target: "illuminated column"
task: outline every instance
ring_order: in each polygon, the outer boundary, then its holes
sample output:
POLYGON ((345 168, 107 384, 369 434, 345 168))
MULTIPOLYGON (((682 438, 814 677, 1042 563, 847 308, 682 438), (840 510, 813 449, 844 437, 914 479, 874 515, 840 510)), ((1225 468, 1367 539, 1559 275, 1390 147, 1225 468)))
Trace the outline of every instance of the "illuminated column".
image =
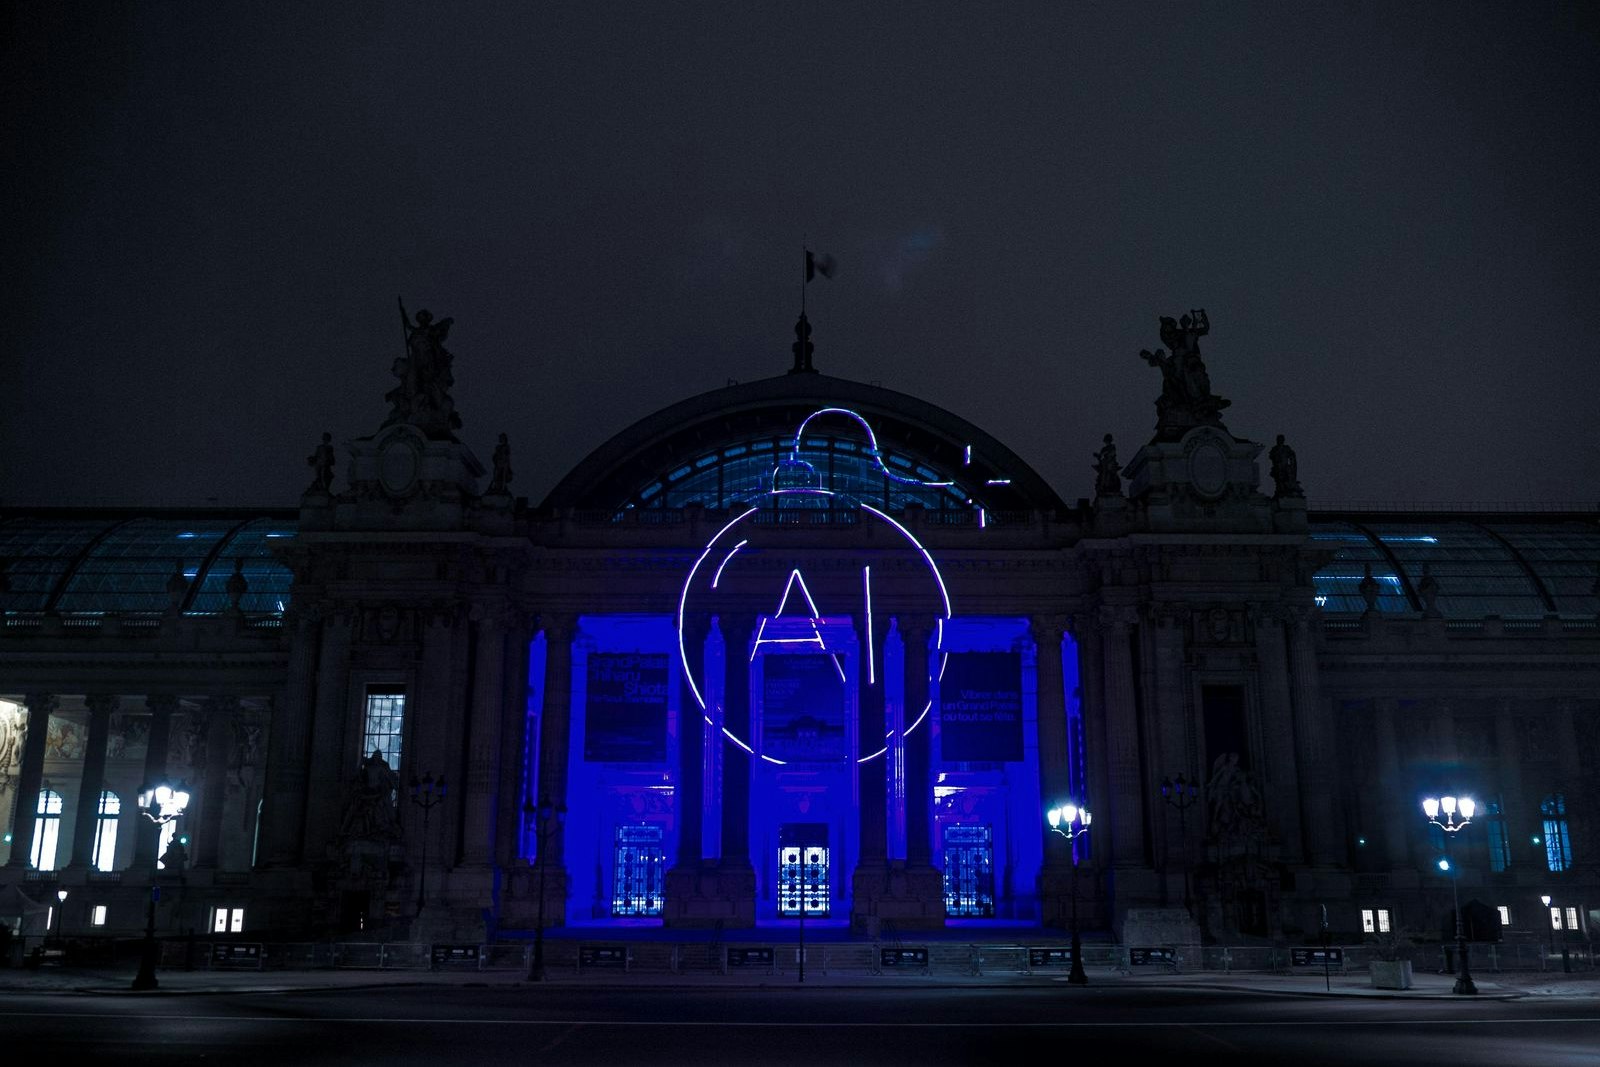
MULTIPOLYGON (((722 844, 723 762, 724 745, 722 735, 726 714, 726 649, 718 618, 712 617, 705 644, 702 676, 705 680, 707 708, 698 718, 701 737, 701 766, 700 859, 708 861, 720 861, 722 844)), ((691 701, 685 704, 685 715, 695 715, 698 707, 691 701)))
MULTIPOLYGON (((722 862, 724 866, 751 867, 749 814, 750 756, 743 748, 719 739, 718 743, 722 750, 722 862)), ((749 643, 754 626, 754 616, 742 615, 722 615, 720 626, 723 639, 725 675, 723 692, 724 724, 734 735, 748 742, 752 734, 752 713, 749 686, 749 643)))
POLYGON ((1101 800, 1110 797, 1108 774, 1104 690, 1103 680, 1104 658, 1100 628, 1095 613, 1075 615, 1072 620, 1078 655, 1080 687, 1080 704, 1087 783, 1086 801, 1093 810, 1102 807, 1101 800))
POLYGON ((57 706, 55 695, 34 693, 23 697, 28 710, 27 727, 14 807, 11 851, 7 866, 12 867, 29 867, 31 863, 38 799, 43 777, 44 754, 50 712, 57 706))
MULTIPOLYGON (((703 721, 700 709, 684 679, 678 695, 678 776, 674 792, 675 819, 678 830, 677 866, 681 868, 698 867, 701 856, 701 817, 700 806, 702 777, 703 721)), ((708 623, 703 617, 685 617, 683 639, 691 661, 705 665, 705 645, 708 623)))
POLYGON ((930 658, 928 644, 933 628, 931 619, 923 616, 901 617, 901 631, 904 647, 905 715, 908 732, 905 739, 905 790, 906 860, 909 867, 931 865, 932 851, 931 743, 931 720, 923 713, 929 699, 929 680, 930 658))
POLYGON ((1410 817, 1416 805, 1411 798, 1412 791, 1402 783, 1396 731, 1396 723, 1399 713, 1398 700, 1387 697, 1376 700, 1374 719, 1380 789, 1385 816, 1383 823, 1386 858, 1391 869, 1400 870, 1411 867, 1408 828, 1413 821, 1410 817))
MULTIPOLYGON (((887 730, 884 670, 880 652, 884 647, 885 623, 875 619, 871 632, 867 631, 865 617, 857 619, 858 641, 862 661, 858 673, 858 715, 859 757, 869 756, 884 747, 887 730), (868 667, 869 649, 872 660, 868 667)), ((889 752, 857 764, 859 805, 860 865, 882 868, 887 860, 887 769, 890 764, 889 752)))
POLYGON ((1107 757, 1111 816, 1111 859, 1116 866, 1142 866, 1144 862, 1144 799, 1139 762, 1140 750, 1130 637, 1135 619, 1133 608, 1105 607, 1101 609, 1102 640, 1105 666, 1104 696, 1108 749, 1107 757))
MULTIPOLYGON (((171 695, 162 694, 148 696, 145 701, 151 717, 142 785, 154 784, 166 775, 167 757, 170 745, 171 722, 178 705, 178 697, 171 695)), ((135 870, 148 872, 156 870, 161 829, 148 819, 141 817, 135 821, 138 828, 134 866, 135 870)))
POLYGON ((905 649, 897 620, 892 620, 884 648, 886 678, 892 678, 896 684, 894 691, 886 691, 887 744, 884 793, 886 806, 887 857, 891 861, 905 862, 907 850, 906 794, 906 771, 907 763, 905 730, 910 721, 906 713, 907 701, 904 690, 905 668, 905 649))
POLYGON ((240 705, 237 697, 220 697, 207 700, 205 709, 204 748, 204 777, 196 796, 198 803, 198 828, 192 843, 195 868, 215 868, 221 866, 223 820, 227 786, 227 767, 235 713, 240 705))
POLYGON ((94 844, 99 816, 99 799, 104 787, 104 782, 110 719, 118 704, 118 699, 115 695, 93 694, 86 697, 89 714, 87 746, 75 815, 70 865, 74 867, 92 867, 94 860, 94 844))
MULTIPOLYGON (((1035 615, 1030 622, 1030 634, 1037 647, 1038 758, 1041 794, 1046 806, 1053 807, 1069 799, 1085 805, 1091 804, 1090 798, 1071 796, 1068 763, 1067 727, 1061 658, 1061 643, 1065 620, 1059 615, 1035 615)), ((1048 831, 1041 816, 1037 824, 1045 840, 1045 868, 1047 874, 1071 870, 1071 843, 1063 836, 1048 831)))
POLYGON ((1297 766, 1302 769, 1300 785, 1311 863, 1318 867, 1333 867, 1343 859, 1335 807, 1334 757, 1328 742, 1325 712, 1320 695, 1311 609, 1298 609, 1291 615, 1292 633, 1290 648, 1297 766))
POLYGON ((311 749, 305 841, 305 855, 321 858, 337 833, 341 814, 342 793, 357 767, 346 760, 346 726, 350 715, 349 664, 352 624, 352 609, 333 613, 324 623, 320 667, 318 674, 314 716, 310 725, 311 749))
POLYGON ((463 831, 461 857, 463 865, 484 866, 493 861, 496 830, 496 809, 504 711, 507 621, 503 605, 483 605, 476 614, 482 615, 476 623, 476 642, 473 669, 472 703, 463 800, 463 831))
MULTIPOLYGON (((546 641, 546 660, 543 710, 540 717, 539 762, 539 796, 536 803, 547 797, 552 804, 567 805, 567 781, 571 704, 572 644, 576 628, 575 617, 565 614, 547 614, 541 619, 546 641)), ((548 875, 560 882, 563 878, 564 830, 552 833, 547 844, 548 875)), ((564 902, 564 891, 556 898, 564 902)))
POLYGON ((1523 792, 1521 744, 1511 699, 1501 696, 1495 702, 1494 731, 1502 817, 1502 826, 1507 828, 1522 825, 1523 792))
MULTIPOLYGON (((266 797, 262 809, 261 865, 267 867, 291 867, 297 864, 301 853, 306 794, 309 773, 308 722, 315 691, 315 661, 320 629, 315 612, 292 611, 287 624, 292 627, 286 676, 281 696, 275 703, 269 728, 266 797)), ((146 835, 142 828, 138 839, 142 843, 146 835)))

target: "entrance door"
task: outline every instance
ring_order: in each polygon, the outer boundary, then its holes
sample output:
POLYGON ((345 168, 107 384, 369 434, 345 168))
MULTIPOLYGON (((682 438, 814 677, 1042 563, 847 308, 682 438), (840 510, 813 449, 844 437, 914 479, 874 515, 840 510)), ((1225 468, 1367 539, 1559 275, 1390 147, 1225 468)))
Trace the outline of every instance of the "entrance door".
POLYGON ((944 845, 943 862, 946 911, 950 917, 975 917, 992 918, 994 914, 994 872, 992 827, 988 825, 964 825, 946 824, 943 829, 944 845))
POLYGON ((614 845, 615 869, 612 903, 612 915, 617 917, 634 916, 659 916, 663 909, 664 853, 662 828, 657 825, 624 825, 616 828, 614 845))
POLYGON ((805 918, 826 918, 830 910, 830 854, 828 844, 828 825, 820 823, 795 823, 781 825, 779 837, 778 878, 778 914, 782 917, 799 918, 804 913, 805 918))

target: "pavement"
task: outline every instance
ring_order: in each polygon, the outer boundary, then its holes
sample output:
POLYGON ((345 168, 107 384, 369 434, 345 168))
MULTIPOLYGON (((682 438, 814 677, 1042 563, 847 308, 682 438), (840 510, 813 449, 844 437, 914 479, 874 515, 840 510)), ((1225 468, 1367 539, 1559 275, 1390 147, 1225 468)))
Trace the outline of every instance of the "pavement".
MULTIPOLYGON (((90 967, 46 966, 0 969, 0 996, 13 993, 59 993, 164 996, 304 992, 420 986, 496 987, 539 987, 520 969, 379 970, 358 968, 248 971, 163 969, 157 972, 159 988, 135 994, 130 987, 136 968, 131 964, 90 967)), ((1231 991, 1293 997, 1364 997, 1409 1000, 1454 999, 1452 974, 1414 973, 1411 990, 1374 989, 1366 972, 1323 974, 1250 972, 1128 973, 1089 967, 1089 984, 1129 990, 1141 987, 1231 991)), ((678 974, 647 972, 578 974, 565 968, 549 974, 543 985, 570 988, 691 989, 800 988, 797 973, 678 974)), ((808 969, 803 988, 827 989, 1001 988, 1067 985, 1065 973, 1009 971, 977 975, 822 973, 808 969)), ((1600 971, 1577 972, 1492 972, 1473 976, 1481 999, 1543 998, 1600 1001, 1600 971)))

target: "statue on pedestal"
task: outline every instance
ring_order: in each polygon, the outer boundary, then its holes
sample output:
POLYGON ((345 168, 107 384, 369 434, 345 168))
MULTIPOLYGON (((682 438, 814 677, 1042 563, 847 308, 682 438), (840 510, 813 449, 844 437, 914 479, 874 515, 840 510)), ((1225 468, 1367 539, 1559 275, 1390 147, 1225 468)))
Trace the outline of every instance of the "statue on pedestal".
POLYGON ((400 779, 384 758, 381 750, 376 749, 366 758, 350 784, 341 821, 340 838, 347 841, 362 840, 392 841, 400 839, 401 833, 396 802, 400 779))
POLYGON ((1284 434, 1279 434, 1273 447, 1269 452, 1271 467, 1271 475, 1275 484, 1274 498, 1293 497, 1304 497, 1304 492, 1297 478, 1297 460, 1294 450, 1286 444, 1284 434))
POLYGON ((1122 491, 1120 473, 1121 467, 1117 458, 1113 435, 1106 433, 1103 439, 1103 446, 1095 455, 1095 461, 1092 466, 1096 473, 1096 496, 1120 496, 1122 491))
POLYGON ((1231 402, 1212 393, 1208 374, 1198 348, 1198 339, 1209 332, 1209 320, 1203 308, 1175 319, 1164 316, 1160 318, 1160 337, 1171 351, 1171 355, 1159 348, 1153 352, 1141 350, 1140 355, 1148 364, 1161 370, 1163 377, 1162 392, 1157 401, 1158 418, 1157 431, 1159 439, 1176 440, 1194 426, 1205 425, 1223 428, 1220 413, 1231 402))
POLYGON ((488 492, 503 494, 507 492, 507 486, 513 477, 510 461, 510 452, 507 433, 500 433, 492 459, 492 477, 488 492))
POLYGON ((406 424, 415 426, 431 439, 448 440, 453 438, 452 431, 462 425, 449 392, 454 383, 451 368, 454 356, 443 346, 454 319, 448 317, 435 322, 431 313, 425 309, 416 312, 414 325, 401 302, 399 306, 407 354, 395 360, 391 371, 401 382, 385 396, 394 406, 383 425, 406 424))
POLYGON ((330 492, 336 464, 335 451, 331 443, 331 434, 325 431, 321 437, 321 442, 307 458, 307 464, 314 468, 314 476, 311 491, 330 492))

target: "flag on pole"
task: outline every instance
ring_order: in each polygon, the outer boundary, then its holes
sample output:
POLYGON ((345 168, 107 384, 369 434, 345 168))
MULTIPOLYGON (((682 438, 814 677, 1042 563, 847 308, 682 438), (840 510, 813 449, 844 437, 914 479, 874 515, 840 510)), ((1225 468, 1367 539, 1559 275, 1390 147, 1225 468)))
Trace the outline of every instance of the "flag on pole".
POLYGON ((808 284, 819 273, 825 278, 831 278, 835 272, 836 264, 835 258, 827 254, 816 254, 806 249, 805 254, 805 280, 808 284))

